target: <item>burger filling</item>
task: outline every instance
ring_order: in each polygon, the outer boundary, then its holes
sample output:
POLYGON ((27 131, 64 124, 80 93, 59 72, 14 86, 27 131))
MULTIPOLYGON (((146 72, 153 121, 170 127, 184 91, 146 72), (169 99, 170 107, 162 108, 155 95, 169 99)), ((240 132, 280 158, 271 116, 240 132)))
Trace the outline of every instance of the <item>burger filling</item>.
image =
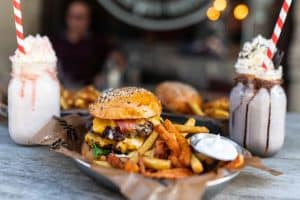
POLYGON ((159 117, 153 117, 153 118, 137 120, 109 120, 94 118, 93 123, 91 130, 85 137, 85 141, 92 149, 94 152, 96 148, 97 153, 94 157, 96 159, 105 154, 99 154, 99 152, 109 153, 112 152, 116 152, 124 154, 129 153, 141 147, 147 137, 153 132, 154 126, 157 123, 159 123, 159 117))

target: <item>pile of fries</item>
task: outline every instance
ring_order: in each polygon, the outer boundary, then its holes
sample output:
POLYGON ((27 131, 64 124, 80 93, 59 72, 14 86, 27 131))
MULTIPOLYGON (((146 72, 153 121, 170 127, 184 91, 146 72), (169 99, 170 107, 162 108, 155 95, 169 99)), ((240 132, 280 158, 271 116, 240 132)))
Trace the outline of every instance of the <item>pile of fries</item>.
POLYGON ((229 118, 229 99, 225 97, 222 97, 205 103, 201 106, 197 104, 194 102, 188 102, 188 104, 192 112, 192 113, 189 114, 192 114, 200 116, 206 116, 217 119, 222 120, 228 120, 229 118))
POLYGON ((97 160, 93 159, 93 162, 103 167, 116 168, 135 173, 140 173, 147 177, 162 179, 178 179, 198 174, 202 174, 221 167, 231 170, 238 169, 244 165, 244 159, 243 155, 239 155, 234 161, 228 162, 219 161, 203 155, 200 156, 194 153, 190 145, 189 137, 194 134, 201 132, 202 133, 207 133, 210 131, 205 127, 195 126, 196 122, 194 118, 190 118, 184 125, 174 124, 169 120, 162 121, 161 123, 156 124, 154 130, 144 141, 140 147, 126 155, 122 154, 109 153, 106 155, 100 156, 97 160))
POLYGON ((225 97, 217 99, 208 102, 203 105, 203 108, 205 115, 210 117, 218 119, 225 120, 229 119, 229 99, 225 97))
POLYGON ((100 94, 100 92, 93 86, 87 86, 80 90, 75 92, 75 91, 68 90, 63 87, 61 87, 61 92, 60 103, 61 107, 63 110, 72 109, 87 109, 91 103, 92 103, 97 99, 100 94))

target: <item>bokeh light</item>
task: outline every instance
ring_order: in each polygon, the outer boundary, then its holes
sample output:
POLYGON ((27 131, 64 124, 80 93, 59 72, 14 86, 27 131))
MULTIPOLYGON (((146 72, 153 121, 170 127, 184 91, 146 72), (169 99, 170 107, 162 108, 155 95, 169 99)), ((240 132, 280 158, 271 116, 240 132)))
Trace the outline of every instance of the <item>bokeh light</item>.
POLYGON ((209 7, 211 8, 208 8, 207 13, 206 13, 209 20, 214 21, 218 20, 220 18, 221 14, 220 12, 213 7, 209 7))
POLYGON ((243 20, 247 17, 249 13, 249 9, 247 5, 243 4, 238 4, 240 5, 237 5, 234 9, 233 13, 235 18, 238 20, 243 20))
POLYGON ((214 0, 213 5, 214 8, 219 11, 224 11, 226 9, 227 5, 227 1, 225 0, 214 0))

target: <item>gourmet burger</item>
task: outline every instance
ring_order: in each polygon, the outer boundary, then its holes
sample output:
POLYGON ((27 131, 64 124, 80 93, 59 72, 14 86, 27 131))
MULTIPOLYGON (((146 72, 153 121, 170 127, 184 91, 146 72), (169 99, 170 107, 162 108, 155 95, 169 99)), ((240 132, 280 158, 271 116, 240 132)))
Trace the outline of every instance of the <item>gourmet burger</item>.
POLYGON ((82 150, 82 154, 88 159, 91 160, 100 159, 102 155, 106 155, 112 152, 120 154, 127 154, 139 148, 143 144, 145 139, 153 132, 154 125, 159 122, 162 109, 160 101, 150 92, 142 88, 130 87, 125 87, 127 88, 114 89, 103 92, 96 102, 90 106, 90 114, 92 115, 93 119, 91 130, 86 134, 82 150))
MULTIPOLYGON (((206 133, 210 131, 205 127, 195 126, 195 119, 189 119, 184 125, 174 124, 168 119, 160 121, 161 107, 160 101, 150 92, 144 89, 132 87, 110 90, 102 93, 97 102, 90 106, 90 113, 93 117, 92 127, 85 137, 82 149, 83 156, 90 161, 99 166, 116 168, 135 173, 140 173, 147 177, 155 178, 176 179, 187 177, 196 174, 204 173, 211 169, 215 169, 217 163, 209 157, 206 162, 206 157, 197 158, 191 148, 188 140, 189 134, 202 133, 206 133)), ((238 159, 230 164, 235 168, 243 165, 242 157, 238 157, 238 159)))

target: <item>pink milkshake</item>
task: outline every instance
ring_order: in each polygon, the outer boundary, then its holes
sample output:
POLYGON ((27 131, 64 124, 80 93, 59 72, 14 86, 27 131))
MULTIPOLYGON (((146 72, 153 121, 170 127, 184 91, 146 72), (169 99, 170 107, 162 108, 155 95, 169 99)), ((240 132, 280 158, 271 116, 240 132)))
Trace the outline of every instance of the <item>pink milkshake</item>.
POLYGON ((26 54, 22 54, 18 49, 15 54, 11 57, 12 65, 12 77, 9 84, 8 91, 8 103, 9 125, 9 132, 11 137, 16 143, 24 145, 32 145, 32 139, 35 135, 54 115, 59 116, 60 114, 60 106, 59 102, 60 94, 60 89, 58 80, 56 77, 57 58, 48 37, 42 37, 38 35, 37 37, 29 36, 24 41, 24 46, 26 50, 26 54))
POLYGON ((230 137, 241 145, 248 149, 253 153, 260 156, 271 156, 280 150, 284 142, 285 131, 286 101, 286 96, 284 91, 281 86, 282 72, 282 67, 275 68, 274 63, 269 63, 270 69, 267 70, 263 69, 262 65, 267 49, 271 42, 258 35, 251 43, 247 42, 242 49, 235 67, 237 74, 235 87, 232 89, 230 97, 231 108, 230 115, 230 137))

